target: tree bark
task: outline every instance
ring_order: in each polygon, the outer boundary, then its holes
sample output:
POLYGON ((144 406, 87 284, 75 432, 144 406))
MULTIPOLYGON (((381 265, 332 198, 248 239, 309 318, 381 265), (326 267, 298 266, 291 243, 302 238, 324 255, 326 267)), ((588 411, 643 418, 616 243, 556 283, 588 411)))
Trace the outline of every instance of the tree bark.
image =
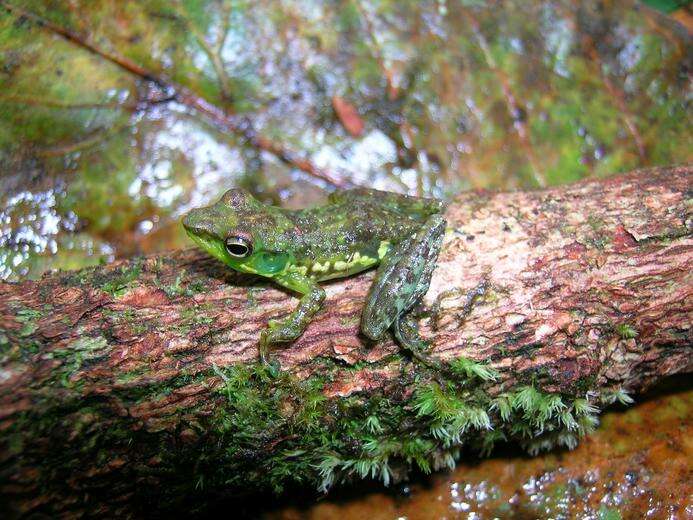
POLYGON ((328 283, 325 307, 295 344, 276 352, 282 371, 277 375, 256 362, 258 336, 268 319, 287 315, 296 299, 261 280, 234 273, 198 251, 188 250, 121 261, 98 268, 48 274, 38 281, 0 284, 0 489, 4 501, 15 515, 33 513, 55 515, 142 514, 194 506, 202 509, 221 495, 282 488, 287 485, 329 487, 332 483, 357 477, 403 479, 413 465, 425 471, 452 465, 463 447, 486 452, 498 440, 516 441, 531 450, 568 445, 595 426, 598 407, 642 390, 667 375, 692 371, 693 355, 691 336, 693 251, 690 166, 653 169, 541 191, 504 193, 470 192, 457 196, 447 209, 448 232, 421 316, 422 333, 431 341, 430 354, 446 363, 455 375, 437 373, 418 363, 389 340, 373 345, 359 335, 359 314, 373 273, 328 283))

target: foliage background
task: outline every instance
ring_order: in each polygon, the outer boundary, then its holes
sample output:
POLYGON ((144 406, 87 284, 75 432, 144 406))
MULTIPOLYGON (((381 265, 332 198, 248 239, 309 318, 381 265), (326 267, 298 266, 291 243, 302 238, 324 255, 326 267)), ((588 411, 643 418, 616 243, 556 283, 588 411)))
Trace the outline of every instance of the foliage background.
POLYGON ((244 186, 265 200, 296 206, 319 202, 334 185, 297 167, 300 157, 336 182, 442 197, 470 188, 514 189, 562 183, 653 165, 679 163, 690 159, 689 104, 690 37, 683 26, 635 2, 519 1, 249 1, 2 1, 0 14, 0 280, 39 275, 47 268, 72 268, 104 260, 187 245, 177 220, 190 208, 212 201, 232 185, 244 186), (113 63, 119 58, 140 68, 139 74, 113 63), (217 118, 199 110, 200 103, 212 108, 217 118), (278 149, 294 157, 287 165, 278 149))
MULTIPOLYGON (((682 163, 691 160, 690 105, 691 40, 686 25, 633 1, 332 0, 170 0, 0 0, 0 281, 36 277, 47 269, 80 267, 131 255, 187 246, 178 219, 191 208, 211 202, 231 186, 244 186, 265 201, 297 206, 320 202, 334 187, 354 184, 441 198, 471 188, 514 189, 552 185, 654 165, 682 163)), ((690 391, 657 398, 626 413, 605 416, 607 425, 570 456, 553 453, 528 462, 512 452, 479 464, 472 461, 450 476, 438 476, 429 490, 415 483, 412 502, 401 502, 413 490, 401 488, 397 494, 367 494, 363 500, 273 511, 271 517, 382 518, 436 511, 442 516, 476 511, 505 516, 509 504, 532 517, 588 513, 597 518, 619 518, 618 509, 676 515, 685 510, 687 462, 690 458, 690 391)))

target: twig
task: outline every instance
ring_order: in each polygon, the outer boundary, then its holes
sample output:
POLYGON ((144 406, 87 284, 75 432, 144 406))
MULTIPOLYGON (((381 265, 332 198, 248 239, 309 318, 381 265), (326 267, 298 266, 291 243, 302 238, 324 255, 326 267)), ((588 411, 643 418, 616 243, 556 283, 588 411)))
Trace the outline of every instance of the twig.
POLYGON ((194 23, 189 23, 185 21, 185 27, 190 30, 202 51, 206 54, 216 74, 222 96, 225 100, 232 101, 231 90, 228 76, 221 58, 221 52, 228 35, 230 29, 229 20, 229 14, 226 9, 221 15, 222 19, 222 25, 220 33, 212 47, 207 41, 204 35, 194 23))
POLYGON ((564 12, 567 12, 566 20, 574 32, 578 35, 581 47, 588 57, 588 64, 596 75, 600 78, 607 92, 616 104, 622 120, 632 137, 638 154, 641 160, 646 161, 648 155, 646 145, 635 121, 635 117, 627 104, 624 91, 612 82, 610 77, 603 72, 602 60, 593 38, 588 34, 580 32, 575 12, 563 7, 564 12))
POLYGON ((481 30, 480 26, 476 18, 465 9, 462 9, 461 12, 472 28, 472 31, 482 51, 485 60, 488 67, 496 76, 501 86, 503 92, 507 110, 513 121, 513 125, 520 144, 526 155, 531 167, 534 178, 539 186, 544 187, 548 184, 543 171, 540 167, 532 144, 530 138, 530 132, 524 116, 522 115, 524 111, 517 102, 517 98, 514 93, 507 76, 503 70, 499 68, 491 52, 487 41, 481 30))
POLYGON ((394 74, 387 65, 383 51, 377 38, 373 24, 369 14, 362 5, 360 0, 354 0, 354 5, 360 14, 368 36, 371 42, 371 51, 373 59, 377 62, 386 80, 388 96, 390 100, 396 99, 399 95, 399 90, 394 81, 394 74))
POLYGON ((135 103, 129 103, 112 102, 100 103, 96 102, 90 103, 69 103, 56 100, 50 100, 28 96, 10 94, 6 95, 0 94, 0 103, 13 104, 22 104, 31 106, 75 110, 95 109, 96 110, 124 110, 134 112, 144 110, 152 106, 169 102, 175 99, 173 96, 165 96, 160 98, 149 100, 139 100, 135 103))
POLYGON ((12 5, 3 0, 0 0, 0 7, 17 16, 31 20, 38 25, 91 52, 118 66, 124 70, 146 81, 153 83, 165 92, 173 92, 173 96, 177 101, 210 119, 218 128, 243 136, 250 145, 277 156, 283 162, 311 176, 322 180, 336 187, 350 186, 349 182, 336 176, 329 171, 319 168, 308 159, 289 149, 257 133, 247 120, 241 123, 235 121, 223 110, 161 74, 157 74, 145 68, 126 57, 105 50, 93 44, 72 31, 51 22, 36 14, 12 5))

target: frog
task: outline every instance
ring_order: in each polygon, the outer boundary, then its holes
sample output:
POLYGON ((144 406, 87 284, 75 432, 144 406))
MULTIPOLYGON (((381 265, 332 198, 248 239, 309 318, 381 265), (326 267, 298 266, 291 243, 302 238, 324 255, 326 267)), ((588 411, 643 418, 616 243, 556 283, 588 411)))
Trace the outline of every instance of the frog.
POLYGON ((278 363, 270 354, 278 345, 291 343, 299 338, 326 301, 326 293, 320 282, 351 276, 372 268, 377 269, 360 317, 360 332, 374 342, 382 341, 390 329, 399 345, 425 364, 435 367, 439 365, 426 352, 429 345, 419 334, 417 315, 430 284, 445 233, 444 202, 438 199, 418 197, 367 188, 357 188, 335 191, 329 195, 326 204, 304 209, 287 209, 263 203, 243 188, 231 188, 213 205, 190 210, 181 222, 187 234, 197 246, 235 271, 262 277, 300 295, 298 306, 282 320, 269 320, 268 326, 260 332, 259 357, 262 362, 276 367, 278 363))

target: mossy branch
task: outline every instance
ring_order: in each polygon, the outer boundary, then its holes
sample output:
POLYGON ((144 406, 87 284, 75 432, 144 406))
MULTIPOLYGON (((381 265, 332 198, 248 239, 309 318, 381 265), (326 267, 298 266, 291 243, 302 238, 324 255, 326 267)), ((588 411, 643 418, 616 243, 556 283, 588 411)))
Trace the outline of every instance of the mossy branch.
POLYGON ((194 250, 151 256, 75 272, 50 274, 39 281, 0 285, 0 491, 14 512, 54 515, 149 513, 154 503, 164 510, 182 506, 204 508, 221 495, 298 485, 325 490, 344 479, 373 478, 388 483, 405 477, 413 466, 425 472, 453 466, 464 448, 487 454, 498 441, 518 442, 532 453, 557 446, 574 447, 581 436, 595 428, 600 407, 616 402, 631 404, 630 395, 671 374, 692 370, 693 247, 690 207, 691 167, 656 169, 544 191, 508 193, 469 192, 454 199, 447 214, 450 227, 421 317, 422 330, 432 343, 431 354, 448 366, 439 374, 399 350, 391 340, 372 345, 358 335, 358 317, 372 273, 328 284, 326 306, 296 344, 276 354, 283 368, 277 376, 257 362, 257 339, 267 320, 287 314, 296 300, 259 279, 243 278, 194 250))

